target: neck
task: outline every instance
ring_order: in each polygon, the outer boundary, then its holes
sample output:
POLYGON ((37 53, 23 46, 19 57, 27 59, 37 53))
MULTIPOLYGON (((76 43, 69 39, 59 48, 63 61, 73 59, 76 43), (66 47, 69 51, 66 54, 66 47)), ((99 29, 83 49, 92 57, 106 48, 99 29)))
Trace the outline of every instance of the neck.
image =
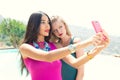
POLYGON ((63 39, 62 37, 61 40, 60 44, 63 46, 67 46, 69 44, 71 36, 66 35, 63 39))
POLYGON ((45 40, 44 41, 44 36, 38 36, 37 42, 44 42, 45 40))

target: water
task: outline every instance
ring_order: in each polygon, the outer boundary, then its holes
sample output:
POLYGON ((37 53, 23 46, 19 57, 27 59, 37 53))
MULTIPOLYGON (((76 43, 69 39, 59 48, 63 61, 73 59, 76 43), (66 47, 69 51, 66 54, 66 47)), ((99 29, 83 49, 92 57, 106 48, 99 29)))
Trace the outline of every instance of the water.
MULTIPOLYGON (((97 56, 93 59, 87 63, 86 62, 85 71, 85 77, 84 75, 85 79, 83 80, 120 80, 119 73, 120 75, 120 58, 116 58, 112 56, 102 55, 98 55, 100 56, 97 56)), ((0 50, 0 80, 31 80, 29 75, 28 77, 22 76, 20 74, 20 63, 19 59, 18 50, 16 49, 3 49, 5 50, 0 50)))
POLYGON ((17 49, 11 48, 9 49, 2 49, 1 48, 0 53, 18 53, 19 50, 17 49))
POLYGON ((21 76, 20 71, 20 59, 18 54, 19 54, 17 49, 2 49, 4 50, 0 50, 0 80, 31 80, 27 78, 29 77, 24 78, 26 77, 25 76, 21 76))

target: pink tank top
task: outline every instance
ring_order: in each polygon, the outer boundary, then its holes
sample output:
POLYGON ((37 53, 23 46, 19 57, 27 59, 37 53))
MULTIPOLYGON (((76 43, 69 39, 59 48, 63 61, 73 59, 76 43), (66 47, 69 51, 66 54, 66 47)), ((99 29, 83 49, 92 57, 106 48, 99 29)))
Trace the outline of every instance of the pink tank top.
MULTIPOLYGON (((40 61, 31 59, 32 58, 27 58, 23 60, 25 61, 24 62, 26 66, 26 67, 28 70, 31 76, 32 80, 62 80, 61 71, 61 69, 62 65, 60 60, 58 60, 51 62, 40 61)), ((50 49, 52 50, 56 49, 55 45, 53 43, 49 43, 50 49)))

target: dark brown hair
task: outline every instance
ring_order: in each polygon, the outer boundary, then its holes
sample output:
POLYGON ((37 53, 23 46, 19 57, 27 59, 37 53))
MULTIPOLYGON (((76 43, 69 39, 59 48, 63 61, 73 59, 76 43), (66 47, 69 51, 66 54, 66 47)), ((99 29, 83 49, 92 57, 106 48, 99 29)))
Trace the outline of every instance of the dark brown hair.
MULTIPOLYGON (((34 42, 32 41, 36 42, 39 34, 40 27, 39 26, 41 23, 41 19, 43 15, 46 15, 47 16, 49 21, 50 29, 49 35, 45 37, 45 41, 48 42, 49 42, 51 31, 51 22, 49 16, 45 13, 41 11, 33 13, 32 13, 30 17, 26 28, 26 32, 23 40, 22 43, 26 43, 30 44, 34 42)), ((26 68, 24 63, 23 60, 22 55, 21 58, 21 74, 23 74, 23 70, 26 69, 27 71, 27 75, 28 74, 28 70, 26 68)))

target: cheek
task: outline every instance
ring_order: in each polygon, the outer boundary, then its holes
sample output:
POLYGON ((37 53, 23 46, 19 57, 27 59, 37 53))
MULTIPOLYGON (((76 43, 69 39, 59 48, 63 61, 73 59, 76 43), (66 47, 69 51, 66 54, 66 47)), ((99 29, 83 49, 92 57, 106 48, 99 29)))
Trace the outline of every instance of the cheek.
POLYGON ((58 37, 58 33, 54 33, 52 34, 58 37))
POLYGON ((39 33, 42 34, 43 34, 45 29, 42 27, 40 27, 39 33))
POLYGON ((65 35, 66 33, 66 28, 62 28, 62 31, 65 35))
POLYGON ((39 30, 41 31, 38 33, 43 34, 43 30, 39 30))
POLYGON ((62 28, 63 33, 64 32, 66 32, 66 27, 64 25, 62 28))

